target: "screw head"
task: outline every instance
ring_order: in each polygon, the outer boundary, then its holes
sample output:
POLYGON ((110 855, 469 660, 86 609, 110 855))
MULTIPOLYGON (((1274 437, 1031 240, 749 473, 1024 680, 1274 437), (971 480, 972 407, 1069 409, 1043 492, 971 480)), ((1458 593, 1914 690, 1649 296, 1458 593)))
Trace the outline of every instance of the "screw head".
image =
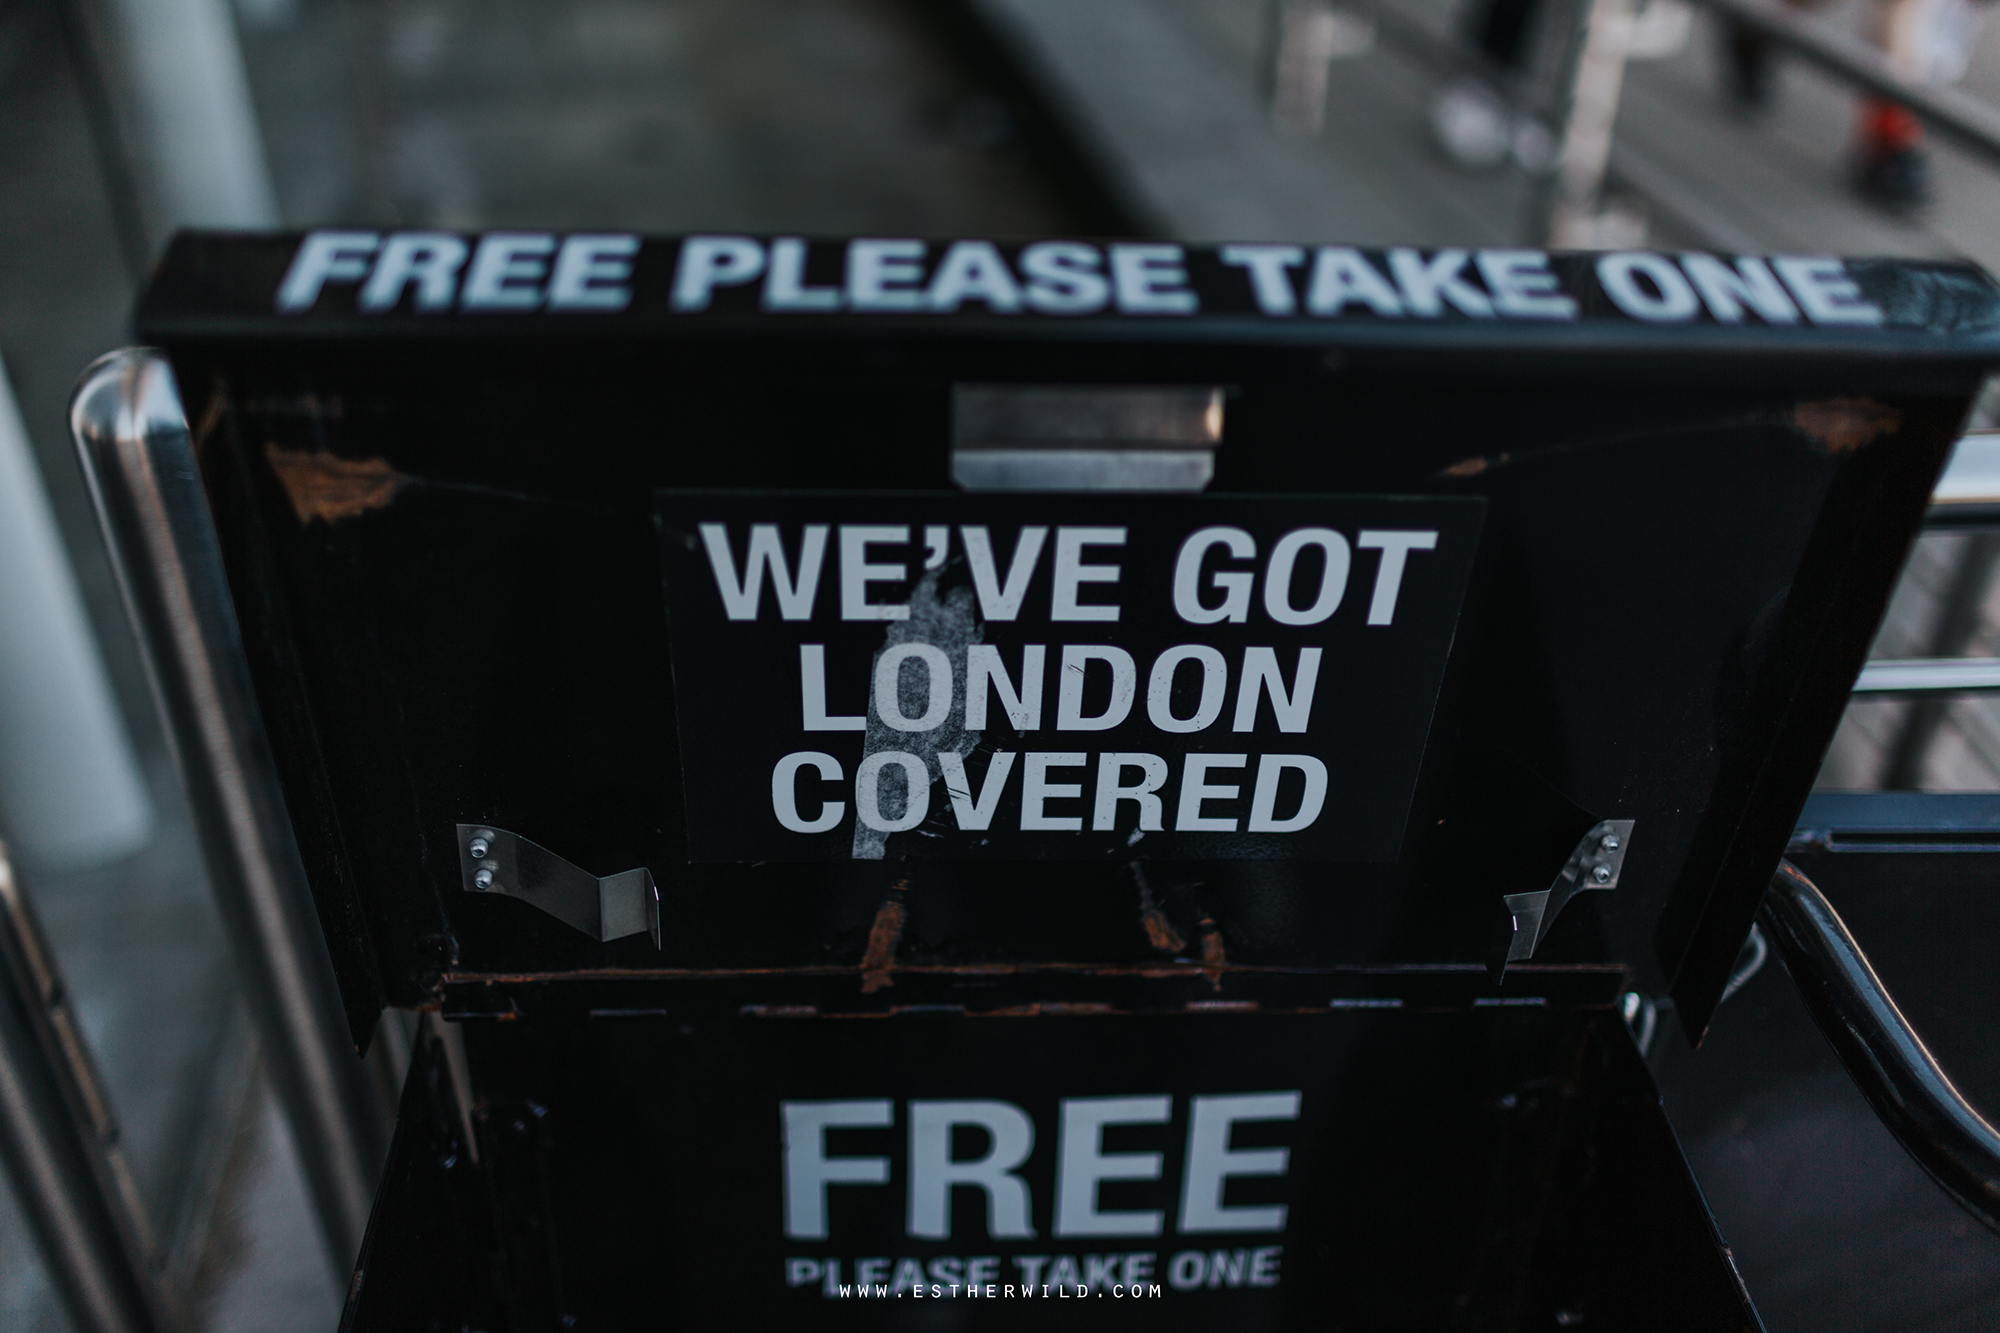
POLYGON ((484 859, 488 854, 491 846, 485 837, 475 837, 470 841, 469 848, 471 856, 475 859, 484 859))
POLYGON ((1616 833, 1606 833, 1600 841, 1600 848, 1607 853, 1616 852, 1621 845, 1621 841, 1616 833))
POLYGON ((472 880, 476 889, 484 891, 491 888, 494 882, 494 875, 491 869, 482 868, 475 873, 472 880))
POLYGON ((1607 865, 1601 863, 1594 866, 1591 871, 1591 878, 1594 883, 1602 885, 1608 883, 1613 877, 1611 868, 1607 865))

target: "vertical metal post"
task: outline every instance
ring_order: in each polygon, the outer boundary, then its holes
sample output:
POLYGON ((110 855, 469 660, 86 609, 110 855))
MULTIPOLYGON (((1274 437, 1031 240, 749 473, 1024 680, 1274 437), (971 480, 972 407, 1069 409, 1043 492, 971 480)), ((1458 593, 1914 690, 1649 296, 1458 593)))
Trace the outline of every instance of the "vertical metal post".
POLYGON ((47 1269, 79 1333, 167 1333, 188 1327, 184 1307, 164 1287, 162 1258, 119 1142, 119 1130, 30 905, 15 880, 4 846, 0 846, 0 1152, 47 1269))
POLYGON ((1600 245, 1600 208, 1634 18, 1634 0, 1585 0, 1568 70, 1570 76, 1555 176, 1550 188, 1544 234, 1549 248, 1593 248, 1600 245))
POLYGON ((356 1056, 254 696, 215 533, 173 373, 161 355, 137 348, 103 357, 86 372, 72 401, 71 424, 87 481, 174 749, 211 881, 276 1091, 289 1120, 332 1264, 343 1287, 360 1247, 377 1174, 387 1152, 387 1117, 366 1064, 356 1056))

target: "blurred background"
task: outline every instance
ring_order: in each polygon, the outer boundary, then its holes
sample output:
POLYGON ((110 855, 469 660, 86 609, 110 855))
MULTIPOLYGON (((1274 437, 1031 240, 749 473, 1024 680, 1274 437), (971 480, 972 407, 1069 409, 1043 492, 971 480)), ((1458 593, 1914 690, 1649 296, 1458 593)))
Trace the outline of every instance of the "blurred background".
MULTIPOLYGON (((334 1328, 346 1278, 316 1234, 287 1131, 266 1089, 166 748, 66 432, 66 397, 86 364, 124 341, 126 313, 149 260, 176 226, 532 227, 920 235, 1145 234, 1196 240, 1599 246, 1963 257, 2000 270, 2000 25, 1967 0, 1835 0, 1786 6, 1739 0, 922 0, 0 0, 0 834, 44 922, 119 1117, 142 1199, 203 1330, 334 1328)), ((1661 1076, 1724 1228, 1773 1329, 2000 1327, 2000 1247, 1929 1187, 1850 1092, 1775 967, 1723 1010, 1713 1040, 1762 1100, 1706 1101, 1684 1055, 1663 1062, 1661 1076), (1893 1254, 1855 1251, 1857 1228, 1894 1237, 1893 1254), (1834 1163, 1870 1183, 1811 1190, 1834 1163)), ((1940 701, 1857 701, 1827 760, 1822 786, 2000 790, 2000 695, 1940 701)), ((2000 656, 2000 537, 1964 529, 1927 534, 1908 563, 1878 657, 2000 656)), ((0 1190, 0 1331, 70 1327, 10 1196, 0 1190)), ((1972 425, 1995 426, 2000 399, 1988 392, 1972 425)))

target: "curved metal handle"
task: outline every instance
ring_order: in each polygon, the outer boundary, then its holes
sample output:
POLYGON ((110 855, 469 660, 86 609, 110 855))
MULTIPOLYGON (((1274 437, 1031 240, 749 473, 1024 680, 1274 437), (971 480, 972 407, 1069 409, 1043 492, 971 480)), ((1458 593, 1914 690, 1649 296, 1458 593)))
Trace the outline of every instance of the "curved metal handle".
POLYGON ((1946 1192, 1989 1228, 2000 1233, 2000 1134, 1955 1088, 1898 1008, 1831 904, 1805 874, 1783 861, 1759 910, 1759 921, 1771 935, 1812 1016, 1879 1117, 1911 1156, 1946 1192))
POLYGON ((288 1116, 336 1276, 344 1283, 362 1241, 378 1170, 388 1154, 387 1117, 364 1065, 353 1053, 339 993, 259 713, 191 436, 171 368, 161 353, 129 348, 100 358, 84 373, 71 402, 71 430, 107 547, 176 755, 209 876, 258 1030, 262 1053, 288 1116))

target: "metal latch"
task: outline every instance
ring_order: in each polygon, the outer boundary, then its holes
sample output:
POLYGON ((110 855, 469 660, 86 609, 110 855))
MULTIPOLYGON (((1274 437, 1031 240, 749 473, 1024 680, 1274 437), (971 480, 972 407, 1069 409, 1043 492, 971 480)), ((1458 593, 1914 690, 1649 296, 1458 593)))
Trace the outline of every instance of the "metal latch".
POLYGON ((498 894, 521 899, 599 941, 607 942, 643 932, 649 933, 657 950, 661 943, 658 889, 649 869, 642 867, 598 878, 529 840, 489 825, 456 825, 463 887, 468 892, 498 894))
POLYGON ((1599 821, 1580 841, 1549 889, 1503 896, 1512 921, 1512 932, 1505 959, 1509 963, 1530 959, 1567 902, 1578 892, 1616 889, 1635 823, 1629 819, 1599 821))

